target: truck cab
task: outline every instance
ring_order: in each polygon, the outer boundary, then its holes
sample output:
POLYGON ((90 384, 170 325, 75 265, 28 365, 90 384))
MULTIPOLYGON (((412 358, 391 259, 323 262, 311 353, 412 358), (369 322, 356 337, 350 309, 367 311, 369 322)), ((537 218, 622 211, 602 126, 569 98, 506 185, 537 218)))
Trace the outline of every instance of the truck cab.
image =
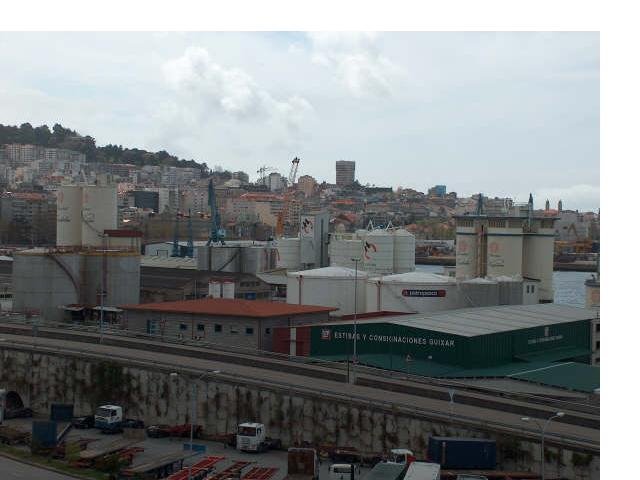
POLYGON ((387 463, 404 464, 409 464, 415 461, 416 458, 411 450, 405 449, 391 449, 391 455, 387 463))
POLYGON ((104 432, 117 432, 122 429, 123 415, 123 410, 121 406, 113 405, 103 405, 98 408, 94 417, 95 419, 95 427, 104 432))
POLYGON ((247 422, 249 423, 241 423, 238 427, 236 446, 237 450, 241 451, 258 452, 263 450, 266 437, 266 431, 264 424, 247 422))

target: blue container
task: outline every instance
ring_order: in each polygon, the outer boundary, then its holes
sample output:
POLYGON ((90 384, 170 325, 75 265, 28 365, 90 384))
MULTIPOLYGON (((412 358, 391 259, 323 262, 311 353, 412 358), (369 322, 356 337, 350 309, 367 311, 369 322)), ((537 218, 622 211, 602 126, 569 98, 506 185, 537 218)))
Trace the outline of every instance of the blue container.
POLYGON ((50 420, 55 421, 62 421, 64 422, 72 420, 74 415, 74 408, 73 404, 57 404, 53 403, 55 404, 51 404, 50 411, 50 420))
POLYGON ((35 420, 32 424, 32 446, 48 448, 53 447, 57 444, 57 423, 54 421, 41 421, 35 420))
POLYGON ((494 440, 470 438, 446 437, 431 437, 429 440, 428 451, 429 460, 440 464, 443 469, 475 469, 492 470, 496 468, 496 443, 494 440))

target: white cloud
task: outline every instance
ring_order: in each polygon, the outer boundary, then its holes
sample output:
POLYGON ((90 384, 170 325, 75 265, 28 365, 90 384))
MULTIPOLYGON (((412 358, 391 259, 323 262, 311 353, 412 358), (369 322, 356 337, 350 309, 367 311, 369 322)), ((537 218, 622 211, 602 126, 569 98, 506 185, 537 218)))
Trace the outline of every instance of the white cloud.
POLYGON ((401 69, 383 55, 377 43, 377 35, 372 33, 317 32, 308 34, 312 47, 312 60, 315 64, 332 69, 337 77, 355 97, 372 96, 386 96, 392 94, 392 84, 393 78, 401 73, 401 69))
POLYGON ((306 115, 314 109, 306 99, 294 95, 286 100, 278 100, 256 83, 252 77, 240 69, 226 68, 214 62, 207 51, 200 47, 188 47, 181 57, 167 61, 162 68, 166 82, 185 104, 185 106, 201 116, 207 116, 212 110, 221 112, 239 120, 253 120, 266 119, 273 122, 286 124, 291 130, 296 130, 306 115))

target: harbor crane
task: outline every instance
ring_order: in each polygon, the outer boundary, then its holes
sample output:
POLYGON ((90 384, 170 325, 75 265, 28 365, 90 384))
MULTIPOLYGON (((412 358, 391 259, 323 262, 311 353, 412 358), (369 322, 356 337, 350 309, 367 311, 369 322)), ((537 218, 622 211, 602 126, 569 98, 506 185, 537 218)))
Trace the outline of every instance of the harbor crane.
POLYGON ((212 179, 210 179, 208 187, 208 194, 209 198, 208 200, 211 213, 211 222, 209 238, 206 245, 209 246, 212 244, 220 242, 220 243, 224 244, 225 231, 221 227, 221 222, 219 213, 216 206, 215 190, 212 179))

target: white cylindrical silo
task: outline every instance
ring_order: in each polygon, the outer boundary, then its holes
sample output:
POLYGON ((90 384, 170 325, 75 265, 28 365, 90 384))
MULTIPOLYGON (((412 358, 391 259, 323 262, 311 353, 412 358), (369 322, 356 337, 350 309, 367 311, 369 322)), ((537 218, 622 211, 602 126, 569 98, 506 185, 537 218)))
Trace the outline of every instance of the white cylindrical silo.
MULTIPOLYGON (((339 266, 349 268, 355 267, 355 263, 352 259, 356 258, 363 261, 363 241, 359 239, 355 239, 351 236, 336 236, 331 238, 329 246, 329 257, 331 266, 339 266)), ((363 265, 360 262, 359 268, 363 265)))
POLYGON ((117 252, 109 251, 102 253, 99 249, 81 254, 84 260, 83 299, 85 303, 100 305, 101 301, 99 291, 104 288, 105 295, 104 302, 105 306, 114 306, 139 303, 140 297, 140 255, 130 252, 117 252))
POLYGON ((81 186, 61 186, 57 192, 57 217, 56 232, 57 230, 56 243, 59 246, 78 246, 82 245, 82 207, 83 191, 81 186))
POLYGON ((289 270, 296 270, 300 269, 300 238, 283 238, 278 240, 274 243, 277 253, 276 268, 283 268, 289 270))
POLYGON ((425 272, 409 272, 407 273, 369 278, 367 282, 367 312, 385 311, 392 312, 410 312, 421 313, 453 309, 465 306, 459 298, 455 279, 446 276, 425 272))
POLYGON ((14 252, 12 280, 13 296, 13 302, 12 309, 17 312, 38 312, 46 321, 63 321, 64 311, 61 307, 65 305, 81 303, 82 273, 81 256, 77 253, 60 254, 56 253, 47 254, 44 250, 35 249, 14 252))
POLYGON ((405 229, 398 229, 394 231, 394 262, 393 273, 403 273, 415 271, 415 236, 405 229))
POLYGON ((213 280, 211 280, 208 285, 208 296, 211 298, 221 298, 222 294, 221 293, 221 282, 213 280))
POLYGON ((393 273, 394 261, 394 236, 390 231, 381 229, 369 231, 364 240, 363 251, 363 267, 366 271, 377 274, 389 274, 393 273))
POLYGON ((115 186, 83 186, 82 215, 82 245, 93 247, 102 246, 104 231, 117 228, 117 191, 115 186))
POLYGON ((287 303, 293 304, 312 305, 334 307, 339 309, 331 315, 353 315, 355 308, 357 287, 357 313, 364 313, 366 309, 366 285, 367 273, 359 270, 356 278, 354 269, 339 267, 327 267, 323 268, 287 273, 287 303))
POLYGON ((235 298, 235 283, 232 281, 224 281, 222 284, 222 298, 228 299, 232 299, 235 298))

